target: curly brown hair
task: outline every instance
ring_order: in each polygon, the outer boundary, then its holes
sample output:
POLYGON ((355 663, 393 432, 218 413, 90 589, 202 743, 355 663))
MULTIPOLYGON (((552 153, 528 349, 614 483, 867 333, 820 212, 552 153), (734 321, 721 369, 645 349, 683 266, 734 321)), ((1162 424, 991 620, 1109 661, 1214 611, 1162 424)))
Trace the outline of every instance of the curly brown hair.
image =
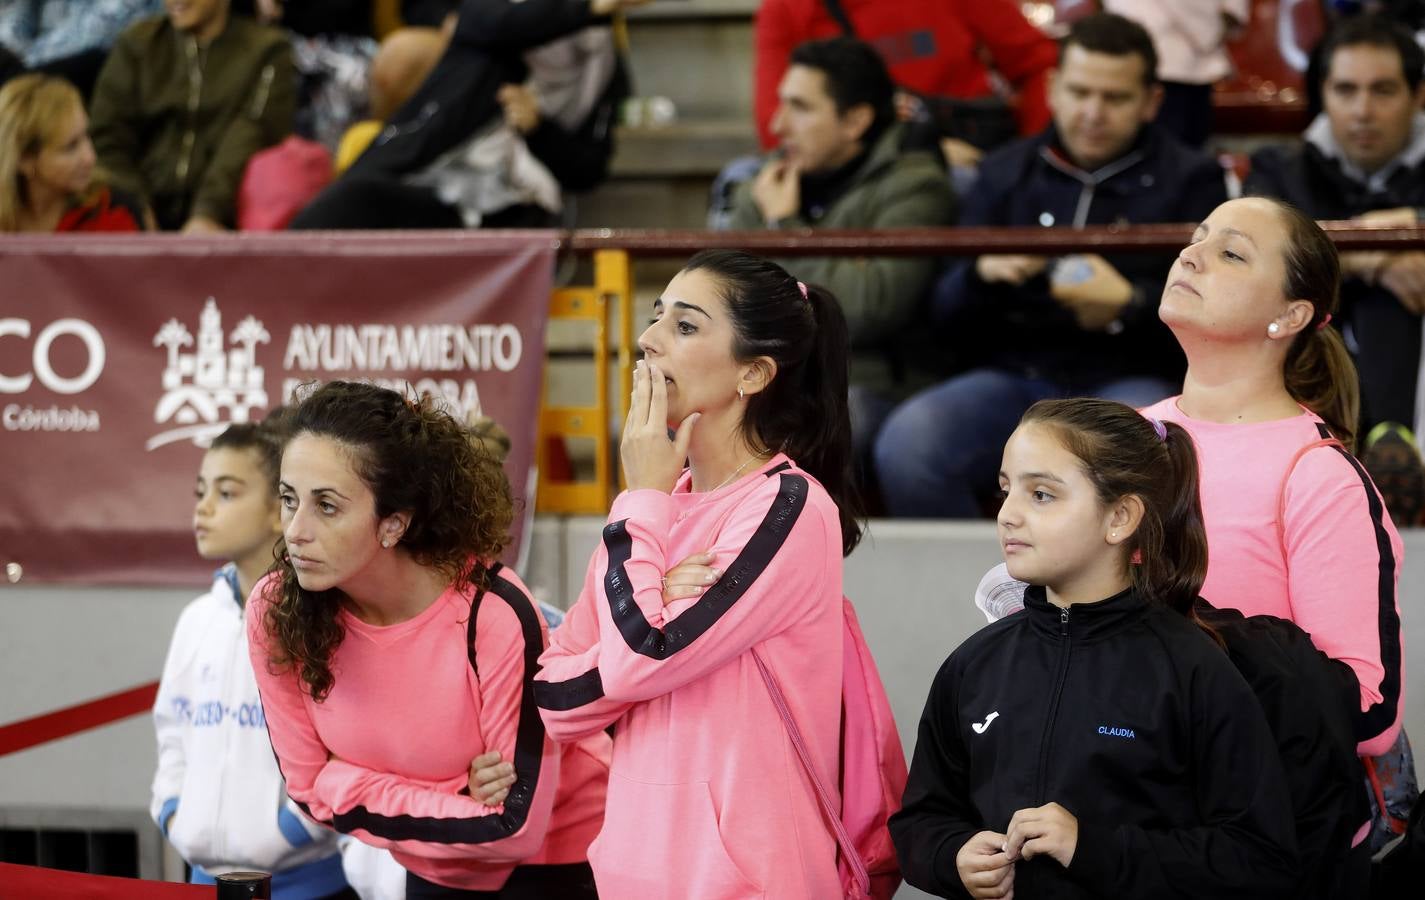
MULTIPOLYGON (((488 566, 507 544, 514 511, 508 481, 498 461, 477 442, 470 441, 460 423, 436 406, 428 395, 412 401, 391 390, 364 383, 337 381, 316 388, 296 405, 287 422, 292 439, 309 434, 337 441, 350 452, 355 471, 374 496, 376 521, 398 512, 408 512, 411 518, 398 546, 420 564, 439 571, 456 587, 488 588, 488 566)), ((338 588, 315 592, 303 589, 285 555, 277 564, 278 577, 269 594, 263 624, 270 640, 269 662, 278 670, 294 670, 318 703, 328 695, 335 681, 329 662, 345 635, 337 616, 344 596, 338 588)))

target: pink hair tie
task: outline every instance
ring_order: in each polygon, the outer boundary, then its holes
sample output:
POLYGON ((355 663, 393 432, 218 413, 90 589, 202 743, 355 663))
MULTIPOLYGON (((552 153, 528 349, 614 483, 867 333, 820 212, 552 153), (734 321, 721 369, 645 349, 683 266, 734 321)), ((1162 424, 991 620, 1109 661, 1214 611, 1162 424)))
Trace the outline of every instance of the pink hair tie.
POLYGON ((1315 329, 1319 331, 1327 327, 1332 320, 1332 315, 1328 313, 1324 317, 1318 324, 1315 329))
POLYGON ((804 300, 809 300, 807 284, 797 280, 796 284, 804 300))

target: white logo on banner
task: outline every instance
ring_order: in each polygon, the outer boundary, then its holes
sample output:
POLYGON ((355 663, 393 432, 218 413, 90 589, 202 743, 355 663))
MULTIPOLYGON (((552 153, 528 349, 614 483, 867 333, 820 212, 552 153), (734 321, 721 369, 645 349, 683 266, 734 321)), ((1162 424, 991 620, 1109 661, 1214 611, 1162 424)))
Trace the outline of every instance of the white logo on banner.
POLYGON ((264 369, 256 364, 256 345, 272 340, 262 322, 248 314, 227 337, 233 346, 225 346, 221 314, 214 298, 208 298, 201 313, 197 340, 177 318, 166 321, 153 338, 153 345, 167 350, 167 364, 162 376, 163 395, 155 406, 155 424, 175 423, 178 427, 153 435, 145 445, 150 450, 175 441, 191 439, 194 443, 204 447, 230 424, 250 421, 253 409, 265 409, 269 403, 264 383, 264 369), (195 347, 192 353, 182 353, 184 347, 195 347))
MULTIPOLYGON (((99 331, 89 322, 74 318, 65 318, 49 323, 34 338, 29 371, 11 375, 0 373, 0 394, 24 394, 37 383, 42 387, 59 395, 81 395, 98 380, 104 368, 106 356, 105 346, 99 331), (49 358, 54 344, 61 336, 79 340, 84 345, 87 361, 81 373, 73 377, 62 376, 54 368, 49 358)), ((0 427, 7 431, 30 432, 64 432, 97 431, 101 428, 98 411, 73 404, 66 408, 53 404, 47 407, 10 402, 0 410, 0 427)), ((0 337, 27 340, 31 337, 32 323, 27 319, 3 318, 0 322, 0 337)))

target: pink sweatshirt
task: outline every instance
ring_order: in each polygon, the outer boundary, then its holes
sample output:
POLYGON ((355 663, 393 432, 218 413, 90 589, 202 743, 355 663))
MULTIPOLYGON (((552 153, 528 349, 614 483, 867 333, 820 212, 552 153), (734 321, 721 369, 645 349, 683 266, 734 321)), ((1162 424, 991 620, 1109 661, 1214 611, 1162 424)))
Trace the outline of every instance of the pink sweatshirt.
POLYGON ((1308 411, 1294 418, 1259 423, 1219 424, 1189 418, 1178 408, 1176 396, 1143 410, 1144 415, 1181 424, 1193 437, 1199 457, 1201 502, 1209 540, 1209 569, 1201 595, 1212 604, 1251 615, 1265 614, 1288 619, 1310 634, 1318 649, 1351 667, 1360 683, 1361 711, 1355 727, 1361 755, 1376 755, 1388 749, 1398 733, 1403 705, 1403 659, 1397 585, 1402 559, 1402 543, 1377 491, 1360 462, 1341 449, 1326 446, 1305 452, 1286 478, 1298 450, 1330 435, 1322 419, 1308 411), (1279 526, 1279 506, 1285 511, 1279 526))
POLYGON ((318 821, 375 846, 388 848, 403 867, 436 884, 472 890, 498 890, 518 863, 568 863, 584 861, 588 844, 600 827, 610 749, 608 736, 596 733, 560 747, 547 736, 533 701, 533 679, 548 636, 545 623, 520 580, 509 570, 498 566, 491 574, 491 589, 478 596, 472 622, 471 590, 449 590, 413 619, 386 627, 368 625, 343 609, 338 618, 346 633, 331 662, 336 683, 323 703, 314 702, 293 670, 273 674, 268 662, 268 637, 261 623, 278 576, 270 575, 255 587, 246 612, 251 656, 274 749, 290 796, 318 821), (502 807, 483 806, 467 794, 470 761, 491 748, 515 764, 517 779, 502 807))
POLYGON ((687 472, 671 494, 650 490, 626 491, 616 499, 580 596, 542 658, 536 697, 550 732, 559 740, 575 739, 616 723, 605 825, 589 851, 600 895, 621 900, 742 900, 746 898, 824 898, 840 896, 834 840, 749 650, 755 647, 776 676, 825 784, 838 784, 842 634, 841 532, 836 504, 816 481, 780 454, 757 471, 714 493, 691 493, 687 472), (725 575, 700 597, 663 606, 660 578, 692 552, 709 549, 725 575))

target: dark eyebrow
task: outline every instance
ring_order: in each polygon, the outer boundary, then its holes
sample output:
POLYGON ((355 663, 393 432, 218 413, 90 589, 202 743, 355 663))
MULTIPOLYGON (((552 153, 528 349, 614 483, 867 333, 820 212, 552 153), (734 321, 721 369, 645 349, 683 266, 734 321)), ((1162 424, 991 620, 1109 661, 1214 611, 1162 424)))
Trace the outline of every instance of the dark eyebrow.
MULTIPOLYGON (((674 307, 694 311, 700 313, 710 320, 713 318, 707 311, 696 305, 679 300, 675 300, 671 302, 674 307)), ((664 306, 664 301, 661 297, 654 301, 654 306, 655 310, 664 306)))
MULTIPOLYGON (((1049 473, 1035 472, 1028 472, 1019 477, 1021 481, 1051 481, 1060 484, 1067 484, 1063 480, 1049 473)), ((1013 480, 1002 470, 998 474, 999 479, 1013 480)))
MULTIPOLYGON (((323 494, 331 494, 349 502, 349 498, 332 488, 314 488, 309 493, 314 496, 319 496, 323 494)), ((295 489, 288 483, 283 480, 279 482, 279 488, 282 489, 295 492, 295 489)))

